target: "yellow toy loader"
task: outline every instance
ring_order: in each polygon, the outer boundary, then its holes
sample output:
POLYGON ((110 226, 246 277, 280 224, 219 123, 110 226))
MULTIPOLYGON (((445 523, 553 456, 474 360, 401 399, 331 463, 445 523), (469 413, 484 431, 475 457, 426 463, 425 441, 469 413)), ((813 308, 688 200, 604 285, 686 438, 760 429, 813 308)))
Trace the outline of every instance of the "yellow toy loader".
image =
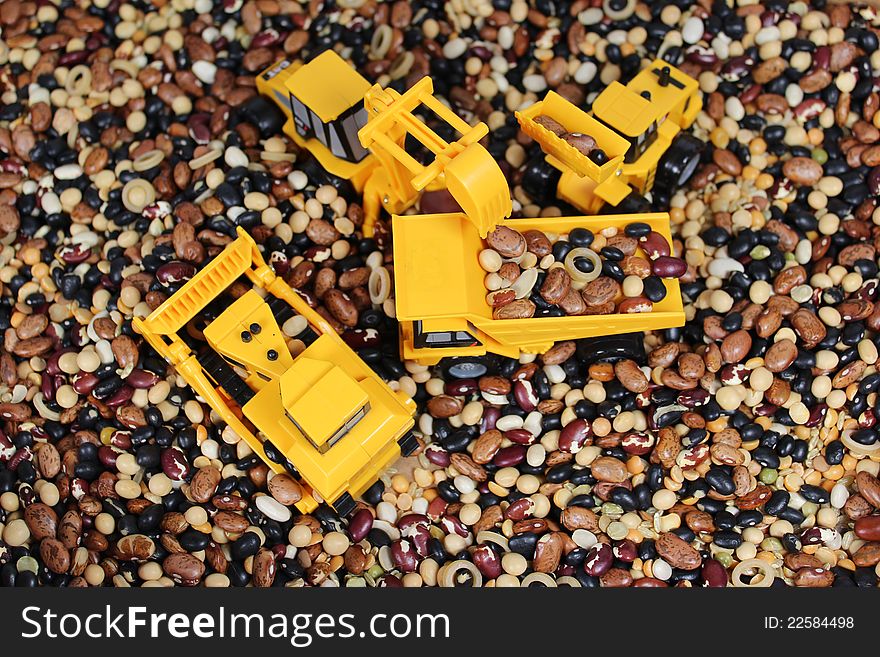
POLYGON ((341 516, 354 509, 354 498, 375 483, 380 473, 401 455, 410 453, 418 446, 411 432, 415 402, 394 391, 349 348, 333 328, 266 265, 253 239, 239 227, 237 239, 145 319, 135 318, 134 326, 250 448, 277 473, 286 471, 302 480, 306 493, 296 506, 304 513, 314 510, 321 500, 331 504, 341 516), (228 295, 227 289, 243 276, 253 287, 235 300, 228 295), (289 346, 293 337, 302 341, 306 347, 294 356, 289 346), (220 307, 220 312, 204 324, 209 304, 220 307))
MULTIPOLYGON (((684 131, 693 123, 702 106, 698 82, 662 60, 656 60, 625 85, 613 82, 601 92, 593 102, 590 115, 552 91, 541 101, 516 114, 522 130, 539 143, 546 156, 547 165, 557 169, 555 188, 550 185, 556 197, 587 213, 596 214, 606 205, 618 212, 644 211, 650 206, 642 196, 650 191, 663 206, 673 191, 688 181, 698 167, 704 143, 684 131), (548 117, 572 132, 590 135, 604 155, 604 163, 598 164, 536 121, 541 116, 548 117)), ((525 186, 525 191, 538 201, 547 195, 547 190, 525 186)))

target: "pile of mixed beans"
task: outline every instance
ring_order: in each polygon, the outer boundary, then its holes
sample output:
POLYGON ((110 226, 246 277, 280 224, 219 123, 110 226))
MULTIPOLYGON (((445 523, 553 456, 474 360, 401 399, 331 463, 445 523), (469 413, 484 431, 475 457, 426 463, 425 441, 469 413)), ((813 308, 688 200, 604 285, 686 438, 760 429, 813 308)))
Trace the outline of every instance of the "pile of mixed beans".
POLYGON ((487 303, 493 308, 493 319, 515 319, 652 312, 654 303, 663 300, 668 292, 661 278, 677 278, 687 273, 687 263, 681 258, 671 256, 671 246, 665 237, 644 222, 631 222, 622 231, 615 227, 604 228, 597 234, 581 226, 564 235, 551 235, 536 229, 521 232, 503 225, 488 234, 485 247, 477 258, 486 273, 487 303))
POLYGON ((710 0, 644 3, 633 0, 309 0, 3 0, 0 4, 0 325, 0 582, 5 586, 685 586, 877 587, 880 558, 880 435, 878 429, 880 115, 878 11, 858 3, 710 0), (667 191, 672 227, 671 256, 686 263, 680 281, 688 323, 644 337, 645 355, 603 364, 575 342, 560 342, 544 355, 499 360, 497 370, 477 380, 443 380, 441 371, 398 360, 389 230, 384 222, 374 240, 361 237, 362 207, 350 184, 331 178, 267 118, 245 110, 256 93, 254 76, 281 57, 308 59, 330 47, 341 53, 367 78, 402 91, 426 74, 460 116, 490 125, 485 144, 509 178, 516 218, 578 214, 556 200, 540 148, 519 130, 514 114, 552 90, 583 108, 612 80, 626 81, 659 55, 698 80, 705 105, 691 131, 708 146, 687 188, 667 191), (417 400, 420 452, 385 475, 385 493, 368 496, 347 519, 325 509, 303 516, 290 504, 299 494, 292 479, 274 476, 132 328, 132 317, 148 315, 234 238, 237 226, 249 231, 271 262, 380 374, 417 400))

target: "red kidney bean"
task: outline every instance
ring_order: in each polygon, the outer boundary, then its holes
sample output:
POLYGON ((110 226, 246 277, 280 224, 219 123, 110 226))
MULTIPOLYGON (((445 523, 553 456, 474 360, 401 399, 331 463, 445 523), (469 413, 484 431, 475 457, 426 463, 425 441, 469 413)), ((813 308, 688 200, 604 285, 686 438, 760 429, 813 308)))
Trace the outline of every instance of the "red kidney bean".
POLYGON ((610 569, 614 560, 614 556, 611 547, 604 543, 596 543, 588 552, 584 560, 583 568, 587 575, 598 577, 602 575, 610 569))
POLYGON ((701 572, 701 577, 706 587, 726 587, 728 582, 728 576, 725 568, 717 559, 708 558, 703 561, 701 572))
MULTIPOLYGON (((821 402, 810 408, 809 418, 805 425, 812 428, 821 425, 827 413, 828 409, 827 404, 821 402)), ((874 417, 874 411, 871 409, 867 409, 866 414, 870 413, 871 418, 875 420, 870 423, 865 427, 873 426, 876 421, 874 417)))
POLYGON ((753 84, 748 86, 740 97, 741 102, 746 103, 751 103, 760 95, 763 90, 763 85, 753 84))
POLYGON ((73 376, 71 385, 78 394, 83 395, 89 394, 99 381, 98 377, 92 373, 85 372, 87 373, 80 372, 73 376))
POLYGON ((801 120, 806 121, 818 117, 826 107, 827 105, 821 98, 811 98, 803 101, 794 108, 793 113, 801 120))
POLYGON ((120 389, 115 392, 112 396, 103 402, 110 408, 114 408, 126 403, 132 398, 134 390, 131 386, 123 385, 120 389))
POLYGON ((743 364, 729 364, 722 368, 719 375, 720 380, 726 385, 738 385, 744 382, 747 378, 750 372, 743 364))
POLYGON ((59 56, 57 63, 60 66, 71 67, 85 62, 89 55, 89 51, 85 50, 78 50, 80 51, 67 52, 59 56))
POLYGON ((115 431, 110 438, 110 445, 121 450, 127 450, 131 448, 132 444, 130 431, 115 431))
POLYGON ((353 514, 349 522, 348 530, 352 540, 356 543, 366 538, 372 528, 374 519, 372 513, 366 509, 360 509, 353 514))
POLYGON ((419 524, 413 528, 407 537, 413 544, 418 555, 423 558, 427 558, 430 554, 429 542, 432 537, 430 531, 428 524, 419 524))
POLYGON ((189 263, 178 261, 173 261, 162 266, 157 270, 156 275, 157 279, 162 283, 166 284, 173 284, 188 280, 194 276, 196 272, 195 267, 189 263))
POLYGON ((880 194, 880 166, 875 166, 869 173, 867 177, 867 183, 870 193, 875 196, 880 194))
POLYGON ((632 563, 638 557, 638 550, 634 542, 626 538, 611 549, 615 558, 626 563, 632 563))
POLYGON ((485 407, 482 416, 480 426, 481 434, 491 429, 494 429, 497 421, 501 416, 501 411, 497 407, 491 406, 489 407, 485 407))
POLYGON ((490 545, 482 545, 474 550, 472 554, 472 561, 484 577, 491 580, 499 577, 502 573, 501 561, 496 552, 490 545))
POLYGON ((0 462, 6 462, 15 454, 16 448, 10 439, 0 430, 0 462))
POLYGON ((408 531, 413 528, 420 525, 424 526, 428 526, 430 522, 427 516, 422 514, 410 513, 400 518, 396 523, 399 530, 406 536, 408 531))
POLYGON ((50 401, 54 401, 56 386, 56 377, 48 376, 42 377, 40 389, 44 398, 50 401))
POLYGON ((534 411, 537 407, 538 399, 533 389, 531 382, 526 380, 519 380, 514 382, 512 390, 517 404, 520 408, 527 412, 534 411))
POLYGON ((148 389, 156 385, 159 380, 159 376, 152 372, 142 369, 134 368, 125 379, 125 382, 133 388, 138 389, 148 389))
POLYGON ((766 403, 764 403, 754 408, 754 414, 760 416, 764 417, 768 417, 773 415, 778 411, 778 407, 774 405, 766 403))
POLYGON ((683 259, 666 256, 660 256, 652 261, 652 273, 662 278, 679 278, 687 272, 687 264, 683 259))
POLYGON ((119 453, 115 450, 108 446, 102 445, 98 450, 98 459, 106 468, 115 468, 117 458, 119 453))
POLYGON ((280 41, 281 36, 277 30, 270 28, 255 35, 251 43, 251 47, 258 48, 271 46, 276 44, 280 41))
POLYGON ((91 256, 91 249, 88 247, 81 244, 77 244, 72 246, 64 246, 58 251, 58 255, 66 264, 78 264, 83 262, 91 256))
POLYGON ((712 49, 695 45, 688 49, 688 51, 685 57, 686 61, 697 65, 703 68, 713 67, 718 61, 718 57, 712 49))
POLYGON ((469 531, 462 521, 458 517, 446 514, 442 517, 440 523, 447 534, 455 534, 461 537, 465 538, 469 535, 469 531))
POLYGON ((653 437, 649 435, 638 433, 628 433, 621 441, 621 448, 629 454, 640 456, 646 455, 651 452, 655 441, 653 437))
POLYGON ((498 467, 512 467, 524 461, 526 454, 526 448, 520 445, 513 445, 500 449, 493 458, 492 463, 498 467))
POLYGON ((402 572, 414 572, 418 566, 418 558, 414 548, 408 540, 404 539, 399 539, 391 543, 390 549, 393 562, 402 572))
MULTIPOLYGON (((860 428, 868 428, 873 427, 876 423, 877 419, 874 410, 869 408, 864 411, 858 420, 858 424, 860 428)), ((812 418, 812 412, 811 415, 812 418)))
POLYGON ((813 66, 812 70, 819 69, 823 69, 827 70, 830 66, 831 51, 828 46, 819 46, 812 55, 813 66))
POLYGON ((662 256, 669 256, 671 252, 669 243, 663 235, 655 231, 653 231, 640 240, 640 246, 650 260, 662 256))
POLYGON ((592 428, 589 422, 585 419, 580 418, 576 418, 564 426, 561 431, 558 441, 559 450, 565 453, 575 453, 579 452, 593 435, 592 428))
POLYGON ((434 465, 441 467, 447 467, 450 463, 450 453, 437 444, 430 444, 425 448, 424 453, 427 460, 434 465))
POLYGON ((668 583, 652 577, 644 577, 635 581, 632 586, 635 588, 668 588, 668 583))
POLYGON ((355 350, 365 348, 375 347, 381 344, 380 334, 374 329, 351 329, 344 332, 341 336, 348 346, 355 350))
POLYGON ((185 456, 180 449, 172 447, 164 450, 161 455, 161 464, 163 472, 167 476, 173 481, 181 481, 190 473, 190 467, 185 456))
POLYGON ((269 264, 278 276, 284 276, 289 270, 289 260, 283 252, 277 251, 273 251, 270 255, 269 260, 269 264))
POLYGON ((728 59, 722 67, 720 73, 722 78, 729 81, 735 82, 750 73, 756 61, 751 57, 742 55, 728 59))
POLYGON ((531 445, 536 441, 536 437, 529 431, 525 429, 512 429, 504 432, 504 437, 514 443, 521 445, 531 445))
POLYGON ((377 588, 403 588, 403 584, 401 580, 396 576, 392 574, 385 574, 377 580, 377 588))
POLYGON ((531 516, 534 510, 535 504, 531 499, 526 497, 515 501, 509 505, 505 512, 505 517, 514 521, 519 521, 531 516))
POLYGON ((433 521, 438 521, 444 514, 449 504, 439 496, 430 501, 426 515, 433 521))
POLYGON ((473 379, 456 379, 445 383, 444 388, 444 394, 452 396, 466 396, 477 392, 479 388, 477 381, 473 379))

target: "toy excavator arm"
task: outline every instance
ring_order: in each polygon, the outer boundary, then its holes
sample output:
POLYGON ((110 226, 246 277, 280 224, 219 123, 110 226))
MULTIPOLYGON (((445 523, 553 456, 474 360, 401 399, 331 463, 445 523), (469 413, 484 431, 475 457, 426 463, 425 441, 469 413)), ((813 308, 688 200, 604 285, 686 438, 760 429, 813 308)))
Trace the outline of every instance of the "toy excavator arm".
POLYGON ((371 232, 382 204, 390 213, 400 213, 415 202, 420 191, 442 175, 450 192, 483 237, 511 213, 512 207, 506 179, 491 155, 478 142, 489 132, 484 122, 472 127, 433 96, 433 86, 430 78, 425 77, 402 95, 392 89, 383 89, 377 84, 365 94, 365 103, 368 113, 368 123, 357 133, 362 144, 382 162, 381 172, 365 192, 365 233, 371 232), (447 142, 412 113, 419 105, 424 105, 462 135, 456 142, 447 142), (411 135, 435 156, 433 162, 424 166, 405 151, 406 135, 411 135))

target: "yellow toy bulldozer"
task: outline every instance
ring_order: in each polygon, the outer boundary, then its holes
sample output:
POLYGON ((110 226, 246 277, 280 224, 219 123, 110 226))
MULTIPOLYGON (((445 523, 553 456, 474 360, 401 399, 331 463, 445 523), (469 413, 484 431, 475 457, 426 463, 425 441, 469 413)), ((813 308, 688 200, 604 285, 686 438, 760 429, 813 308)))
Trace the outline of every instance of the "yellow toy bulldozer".
POLYGON ((418 445, 411 431, 415 406, 411 399, 393 391, 345 343, 334 329, 265 263, 253 239, 239 227, 237 239, 145 319, 136 318, 133 325, 248 446, 277 473, 288 472, 301 480, 306 493, 296 506, 304 513, 314 510, 321 500, 331 504, 341 516, 354 509, 354 499, 375 483, 380 473, 402 454, 410 454, 418 445), (229 287, 244 276, 253 287, 235 300, 228 295, 229 287), (289 345, 295 337, 306 347, 294 356, 289 345), (221 310, 207 322, 209 304, 221 310))

